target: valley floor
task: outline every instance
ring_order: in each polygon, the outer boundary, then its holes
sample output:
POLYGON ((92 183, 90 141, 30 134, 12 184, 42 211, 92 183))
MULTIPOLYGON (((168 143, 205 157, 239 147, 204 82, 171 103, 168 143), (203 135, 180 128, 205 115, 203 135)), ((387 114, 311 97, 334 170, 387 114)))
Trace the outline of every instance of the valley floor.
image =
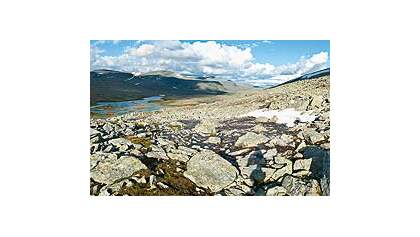
POLYGON ((135 113, 104 119, 91 119, 90 195, 280 195, 329 195, 330 172, 329 137, 330 126, 329 75, 315 79, 295 82, 271 89, 245 91, 232 94, 172 101, 159 112, 135 113), (302 114, 315 119, 286 124, 279 123, 280 119, 273 117, 252 117, 248 114, 257 110, 276 113, 285 111, 302 114))

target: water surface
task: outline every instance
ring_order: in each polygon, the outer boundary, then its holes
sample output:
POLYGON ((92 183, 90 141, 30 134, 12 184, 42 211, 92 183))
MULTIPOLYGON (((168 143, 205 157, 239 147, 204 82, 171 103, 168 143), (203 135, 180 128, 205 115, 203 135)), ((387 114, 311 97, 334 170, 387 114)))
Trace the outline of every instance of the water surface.
POLYGON ((157 111, 161 109, 161 103, 164 96, 154 96, 136 100, 116 102, 99 102, 95 105, 90 107, 91 114, 98 116, 115 116, 124 114, 132 112, 150 112, 157 111))

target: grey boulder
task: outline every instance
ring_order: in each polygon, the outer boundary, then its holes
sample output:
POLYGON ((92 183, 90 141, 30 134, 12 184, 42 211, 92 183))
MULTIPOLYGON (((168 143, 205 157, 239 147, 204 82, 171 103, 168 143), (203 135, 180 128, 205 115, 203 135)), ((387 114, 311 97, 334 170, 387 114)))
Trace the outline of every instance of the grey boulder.
POLYGON ((238 139, 235 144, 236 147, 245 147, 243 148, 250 147, 254 147, 260 144, 268 142, 269 139, 265 136, 261 134, 258 134, 253 132, 249 132, 244 135, 238 138, 238 139))
POLYGON ((227 161, 214 152, 209 150, 203 150, 195 155, 188 161, 187 165, 187 169, 184 173, 184 176, 188 178, 198 186, 204 188, 208 188, 213 192, 217 192, 228 186, 234 182, 238 174, 237 169, 227 161))
MULTIPOLYGON (((135 172, 142 169, 147 169, 147 167, 138 159, 134 157, 130 156, 123 156, 117 159, 117 155, 110 155, 105 157, 98 161, 96 166, 91 170, 91 178, 97 182, 107 184, 111 184, 116 181, 120 179, 125 178, 131 176, 135 172)), ((92 164, 92 156, 91 158, 91 166, 92 164)))

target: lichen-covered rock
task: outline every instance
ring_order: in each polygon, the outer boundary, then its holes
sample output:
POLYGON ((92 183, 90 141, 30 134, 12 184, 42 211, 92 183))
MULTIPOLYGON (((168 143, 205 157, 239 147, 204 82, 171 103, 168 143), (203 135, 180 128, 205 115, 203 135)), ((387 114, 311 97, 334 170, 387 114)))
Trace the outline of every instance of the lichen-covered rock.
POLYGON ((254 147, 260 144, 262 144, 268 142, 269 139, 265 136, 261 134, 258 134, 253 132, 249 132, 244 135, 238 138, 238 139, 235 144, 236 147, 254 147))
POLYGON ((116 147, 120 149, 120 148, 124 148, 122 149, 129 147, 133 145, 128 139, 122 138, 117 138, 115 139, 109 140, 108 143, 111 144, 116 147))
POLYGON ((188 161, 187 165, 187 169, 184 173, 184 176, 188 178, 198 186, 205 188, 209 188, 213 192, 217 192, 221 190, 234 182, 237 176, 238 172, 236 168, 227 161, 214 152, 209 150, 203 150, 195 155, 188 161))
POLYGON ((91 128, 90 131, 90 141, 92 144, 95 143, 101 142, 103 139, 101 133, 97 130, 91 128))
POLYGON ((128 177, 132 175, 136 171, 143 169, 147 169, 147 167, 138 159, 134 157, 130 156, 123 156, 117 159, 117 155, 109 155, 98 162, 96 166, 91 170, 91 178, 97 182, 106 184, 110 184, 114 182, 119 179, 128 177))
POLYGON ((206 120, 202 122, 195 127, 194 130, 198 133, 205 135, 213 135, 217 134, 217 125, 219 125, 215 122, 210 120, 206 120))
POLYGON ((325 138, 323 134, 319 133, 313 129, 306 129, 303 134, 306 141, 310 143, 315 144, 325 140, 325 138))
POLYGON ((285 196, 287 192, 287 191, 284 187, 280 186, 277 186, 270 188, 266 191, 266 195, 269 196, 285 196))
POLYGON ((219 144, 221 143, 221 139, 218 137, 209 137, 207 141, 205 142, 212 144, 219 144))
POLYGON ((171 159, 177 160, 181 161, 186 162, 189 160, 189 156, 185 154, 181 153, 175 153, 170 152, 166 154, 168 155, 167 156, 171 159))
POLYGON ((309 180, 309 181, 295 177, 288 175, 284 177, 282 181, 282 185, 287 191, 286 193, 291 196, 317 196, 321 195, 321 189, 317 180, 313 179, 309 180))
POLYGON ((305 170, 309 171, 311 166, 312 160, 312 159, 308 158, 310 159, 299 159, 295 160, 293 167, 293 170, 305 170))

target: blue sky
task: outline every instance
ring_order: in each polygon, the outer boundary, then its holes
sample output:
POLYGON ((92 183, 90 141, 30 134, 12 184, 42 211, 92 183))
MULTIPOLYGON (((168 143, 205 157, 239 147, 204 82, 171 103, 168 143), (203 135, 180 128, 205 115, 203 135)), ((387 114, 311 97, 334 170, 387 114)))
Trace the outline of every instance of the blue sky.
MULTIPOLYGON (((265 40, 261 41, 249 40, 215 40, 218 42, 229 45, 241 47, 251 47, 254 56, 257 62, 264 63, 269 63, 274 65, 278 65, 296 62, 303 56, 307 56, 324 51, 329 53, 329 40, 265 40)), ((189 42, 196 42, 194 41, 186 41, 189 42)))
POLYGON ((227 79, 246 82, 257 85, 266 85, 273 84, 314 71, 329 67, 330 44, 328 40, 236 40, 199 40, 159 41, 150 40, 142 41, 137 40, 117 41, 103 41, 91 40, 91 70, 103 68, 140 73, 158 70, 169 70, 188 75, 213 75, 220 79, 227 79))

